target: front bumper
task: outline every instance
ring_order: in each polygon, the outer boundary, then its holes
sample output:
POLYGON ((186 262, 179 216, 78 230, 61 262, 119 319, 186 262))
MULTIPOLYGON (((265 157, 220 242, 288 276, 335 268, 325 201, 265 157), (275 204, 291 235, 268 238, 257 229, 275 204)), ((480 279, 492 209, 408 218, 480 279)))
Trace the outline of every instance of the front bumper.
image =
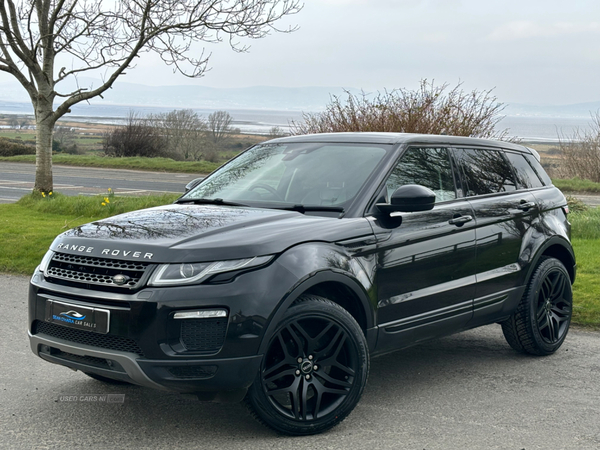
POLYGON ((256 282, 256 272, 241 275, 233 282, 214 286, 206 285, 164 288, 148 288, 132 293, 101 291, 58 285, 46 281, 41 273, 35 273, 31 280, 29 296, 29 337, 32 351, 44 360, 77 370, 156 389, 190 393, 232 392, 247 389, 253 382, 259 370, 262 358, 259 348, 268 318, 280 298, 268 287, 272 285, 268 271, 261 271, 261 283, 256 282), (182 345, 183 320, 174 320, 174 312, 190 310, 222 308, 228 311, 226 327, 220 329, 222 341, 214 347, 214 328, 210 329, 211 339, 191 341, 194 346, 207 343, 212 347, 203 349, 182 345), (47 305, 49 300, 77 306, 110 310, 110 328, 106 334, 69 328, 47 320, 47 305))
POLYGON ((108 351, 82 344, 76 344, 40 333, 33 335, 29 332, 30 345, 33 352, 44 360, 77 370, 156 389, 190 393, 231 391, 249 388, 259 370, 262 355, 246 357, 204 360, 155 360, 141 359, 136 354, 124 352, 108 351))

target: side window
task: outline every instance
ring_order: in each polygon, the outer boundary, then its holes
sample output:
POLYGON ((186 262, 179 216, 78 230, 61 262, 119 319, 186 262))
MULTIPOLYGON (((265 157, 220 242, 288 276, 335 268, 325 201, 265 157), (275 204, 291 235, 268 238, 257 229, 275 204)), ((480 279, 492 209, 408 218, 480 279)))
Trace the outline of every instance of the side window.
POLYGON ((512 165, 517 179, 517 183, 520 188, 528 189, 542 187, 544 186, 542 182, 528 162, 525 159, 523 155, 509 152, 504 153, 512 165))
POLYGON ((510 165, 500 151, 493 150, 473 149, 457 149, 456 153, 465 184, 466 196, 472 196, 513 191, 516 190, 516 186, 513 172, 510 165))
POLYGON ((550 186, 553 184, 552 181, 538 160, 534 156, 530 154, 526 154, 525 157, 529 163, 533 168, 542 181, 546 186, 550 186))
POLYGON ((417 148, 413 147, 408 149, 404 154, 386 182, 388 200, 398 187, 408 184, 417 184, 430 188, 436 195, 436 202, 448 201, 456 198, 456 194, 452 170, 447 149, 443 148, 417 148))

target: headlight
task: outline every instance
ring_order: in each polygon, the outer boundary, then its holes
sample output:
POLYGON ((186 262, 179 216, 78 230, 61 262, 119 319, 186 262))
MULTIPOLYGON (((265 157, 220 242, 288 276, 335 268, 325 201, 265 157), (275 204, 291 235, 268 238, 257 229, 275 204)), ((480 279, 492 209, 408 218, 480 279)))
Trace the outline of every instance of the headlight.
POLYGON ((221 261, 206 263, 194 263, 164 264, 159 266, 150 279, 149 285, 156 286, 166 286, 198 283, 210 276, 221 273, 256 267, 265 264, 271 260, 273 255, 235 260, 221 261))
POLYGON ((38 270, 44 273, 45 273, 51 260, 53 255, 54 255, 54 251, 48 250, 44 256, 39 266, 38 265, 38 270))

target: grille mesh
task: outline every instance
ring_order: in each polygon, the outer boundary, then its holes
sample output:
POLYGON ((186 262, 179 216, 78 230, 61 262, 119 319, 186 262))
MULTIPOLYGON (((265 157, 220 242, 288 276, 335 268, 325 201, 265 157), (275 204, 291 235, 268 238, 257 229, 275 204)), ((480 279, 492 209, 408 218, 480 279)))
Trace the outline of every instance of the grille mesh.
POLYGON ((142 271, 146 269, 149 263, 139 262, 134 262, 101 258, 78 255, 74 255, 62 253, 55 253, 53 260, 72 264, 111 268, 129 270, 135 270, 142 271))
MULTIPOLYGON (((71 281, 76 281, 84 283, 96 284, 111 285, 122 287, 113 283, 112 276, 108 275, 93 273, 88 273, 65 269, 58 267, 50 267, 47 272, 48 276, 54 278, 58 278, 71 281)), ((139 278, 131 278, 127 285, 130 286, 134 286, 139 282, 139 278)))
POLYGON ((51 356, 57 357, 61 359, 78 363, 107 370, 111 370, 120 372, 124 372, 121 366, 117 363, 111 360, 84 355, 84 356, 61 351, 57 349, 52 349, 51 356))
POLYGON ((212 318, 210 319, 181 319, 181 330, 180 339, 183 346, 189 351, 217 352, 223 345, 225 338, 227 326, 227 318, 212 318))
POLYGON ((217 370, 217 366, 213 365, 208 366, 174 366, 167 369, 174 377, 184 379, 197 379, 210 378, 215 374, 217 370))
POLYGON ((80 330, 40 321, 34 321, 33 334, 41 333, 46 335, 75 343, 112 350, 133 353, 144 356, 144 353, 134 340, 120 336, 102 334, 80 330))
POLYGON ((133 288, 137 286, 150 264, 145 262, 135 262, 94 257, 61 253, 55 253, 48 267, 46 274, 49 279, 63 280, 74 284, 78 284, 82 283, 113 287, 114 288, 133 288), (128 277, 127 282, 121 286, 114 283, 113 277, 118 274, 122 274, 128 277))

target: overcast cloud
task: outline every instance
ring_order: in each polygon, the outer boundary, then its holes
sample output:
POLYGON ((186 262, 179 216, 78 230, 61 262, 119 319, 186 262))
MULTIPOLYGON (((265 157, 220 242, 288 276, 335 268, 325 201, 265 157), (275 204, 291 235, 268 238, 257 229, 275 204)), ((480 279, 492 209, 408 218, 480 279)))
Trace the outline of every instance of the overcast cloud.
POLYGON ((129 71, 124 81, 155 85, 195 84, 214 87, 279 86, 322 86, 360 88, 370 91, 402 87, 415 88, 422 77, 452 84, 462 80, 466 89, 494 89, 498 99, 507 103, 566 104, 600 100, 600 50, 600 2, 581 0, 563 1, 549 0, 306 0, 304 10, 278 25, 299 25, 299 30, 290 34, 274 34, 264 39, 250 42, 251 48, 248 54, 234 53, 226 43, 206 47, 212 54, 210 71, 200 80, 188 80, 163 65, 158 57, 144 54, 135 69, 129 71))

